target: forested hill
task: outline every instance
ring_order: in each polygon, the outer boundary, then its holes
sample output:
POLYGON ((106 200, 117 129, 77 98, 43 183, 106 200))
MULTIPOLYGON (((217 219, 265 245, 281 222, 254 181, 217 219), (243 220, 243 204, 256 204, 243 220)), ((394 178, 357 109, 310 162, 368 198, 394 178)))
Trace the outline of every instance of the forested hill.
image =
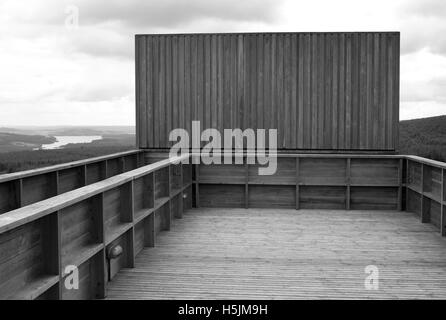
POLYGON ((411 154, 426 157, 432 159, 446 162, 446 116, 435 117, 427 118, 403 121, 400 122, 400 136, 399 153, 404 154, 411 154))

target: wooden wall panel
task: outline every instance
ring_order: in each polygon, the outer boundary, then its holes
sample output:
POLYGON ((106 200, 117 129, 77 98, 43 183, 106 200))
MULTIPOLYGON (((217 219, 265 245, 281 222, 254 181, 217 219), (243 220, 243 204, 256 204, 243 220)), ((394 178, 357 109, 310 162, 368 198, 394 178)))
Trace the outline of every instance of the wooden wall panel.
POLYGON ((296 194, 294 186, 258 186, 254 185, 249 188, 248 199, 249 203, 249 207, 256 208, 295 208, 295 201, 296 194))
POLYGON ((205 207, 219 207, 226 208, 235 207, 237 208, 244 207, 245 201, 245 187, 241 185, 222 185, 204 184, 200 186, 200 206, 205 207))
POLYGON ((346 209, 346 189, 342 187, 318 186, 304 186, 300 188, 300 197, 299 202, 302 209, 346 209))
POLYGON ((397 210, 398 206, 398 189, 394 187, 351 187, 351 209, 356 210, 397 210))
POLYGON ((11 295, 17 287, 23 286, 29 281, 44 273, 43 234, 42 220, 37 221, 2 234, 0 238, 0 248, 2 253, 0 259, 0 299, 4 299, 11 295))
POLYGON ((278 129, 278 150, 343 150, 394 151, 398 142, 399 99, 399 32, 378 32, 374 33, 285 33, 229 34, 136 35, 136 104, 138 147, 143 148, 168 148, 173 144, 167 140, 171 128, 184 128, 190 132, 192 120, 200 120, 202 128, 216 128, 221 131, 225 128, 278 129))

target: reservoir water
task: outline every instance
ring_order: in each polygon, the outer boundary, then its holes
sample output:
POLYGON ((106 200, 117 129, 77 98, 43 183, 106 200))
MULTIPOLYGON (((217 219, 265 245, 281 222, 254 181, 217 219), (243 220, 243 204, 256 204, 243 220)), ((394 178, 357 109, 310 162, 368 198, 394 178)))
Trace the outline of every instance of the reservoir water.
POLYGON ((50 144, 43 144, 40 149, 46 150, 53 149, 58 149, 64 146, 69 144, 80 143, 90 143, 93 141, 102 139, 102 136, 56 136, 54 137, 58 140, 57 141, 50 144))

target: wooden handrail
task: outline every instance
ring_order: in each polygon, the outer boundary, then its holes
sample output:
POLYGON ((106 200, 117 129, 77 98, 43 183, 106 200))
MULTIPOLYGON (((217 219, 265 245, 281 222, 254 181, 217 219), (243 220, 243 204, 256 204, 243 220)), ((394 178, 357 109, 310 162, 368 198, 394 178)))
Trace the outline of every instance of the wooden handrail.
POLYGON ((143 150, 129 150, 131 151, 126 151, 107 155, 96 157, 79 160, 45 167, 12 173, 4 174, 0 175, 0 183, 36 175, 43 174, 50 172, 62 170, 79 166, 97 162, 134 154, 144 152, 143 150))
POLYGON ((148 174, 175 163, 180 162, 189 158, 190 154, 185 154, 180 156, 170 158, 130 171, 123 173, 87 186, 79 188, 69 192, 11 211, 0 216, 0 234, 45 216, 49 214, 96 195, 103 192, 124 184, 132 180, 148 174))
POLYGON ((417 162, 432 166, 443 169, 446 169, 446 162, 443 162, 417 156, 409 155, 403 155, 400 157, 404 157, 406 159, 417 162))

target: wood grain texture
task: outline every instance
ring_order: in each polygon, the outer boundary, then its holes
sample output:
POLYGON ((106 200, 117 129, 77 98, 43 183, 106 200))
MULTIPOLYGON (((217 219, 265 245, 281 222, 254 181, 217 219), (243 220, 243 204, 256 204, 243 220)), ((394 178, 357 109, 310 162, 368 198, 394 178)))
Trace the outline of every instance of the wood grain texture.
POLYGON ((321 299, 444 299, 446 295, 446 249, 444 241, 431 225, 419 223, 419 218, 411 213, 392 211, 292 210, 284 209, 217 209, 201 208, 190 211, 180 220, 175 220, 170 232, 158 234, 156 248, 144 248, 136 259, 135 269, 123 269, 108 286, 108 299, 321 299), (364 281, 367 275, 363 269, 368 265, 376 265, 379 269, 379 290, 365 290, 364 281))
POLYGON ((399 112, 399 32, 378 32, 374 33, 296 33, 136 35, 136 103, 138 146, 142 148, 168 148, 173 144, 168 139, 171 128, 184 128, 190 132, 192 120, 201 120, 201 128, 231 129, 235 128, 278 129, 278 150, 346 150, 393 151, 397 149, 399 112))

